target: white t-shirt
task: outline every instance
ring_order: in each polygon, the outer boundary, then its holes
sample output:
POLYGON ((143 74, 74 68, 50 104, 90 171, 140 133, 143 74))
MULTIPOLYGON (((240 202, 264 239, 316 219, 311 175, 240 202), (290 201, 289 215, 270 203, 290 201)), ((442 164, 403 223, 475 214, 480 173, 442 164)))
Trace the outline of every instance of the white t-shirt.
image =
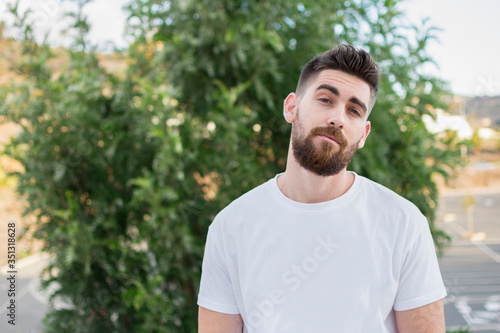
POLYGON ((394 312, 412 309, 434 302, 446 296, 427 220, 415 205, 379 184, 355 174, 355 182, 345 194, 331 201, 314 204, 298 203, 284 196, 277 184, 277 176, 237 199, 219 213, 209 228, 203 263, 198 305, 217 312, 241 315, 244 322, 244 332, 283 332, 287 333, 356 332, 397 332, 394 312))

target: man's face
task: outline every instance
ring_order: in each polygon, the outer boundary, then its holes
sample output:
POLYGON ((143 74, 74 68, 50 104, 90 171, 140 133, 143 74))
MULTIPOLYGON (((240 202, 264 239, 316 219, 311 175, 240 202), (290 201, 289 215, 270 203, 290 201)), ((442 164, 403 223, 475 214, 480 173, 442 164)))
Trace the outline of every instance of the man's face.
POLYGON ((349 145, 341 130, 335 127, 315 127, 307 134, 305 130, 298 113, 296 120, 292 128, 292 150, 295 158, 302 167, 320 176, 329 176, 337 174, 349 164, 352 157, 355 154, 359 141, 349 145), (323 139, 319 144, 314 142, 315 136, 326 136, 338 142, 335 143, 329 142, 323 139))
POLYGON ((363 146, 370 129, 370 124, 367 119, 370 102, 370 89, 367 83, 351 75, 335 70, 324 70, 311 80, 301 97, 291 93, 285 102, 285 118, 292 123, 292 151, 297 162, 304 168, 318 175, 327 176, 338 174, 342 170, 346 168, 357 149, 363 146))

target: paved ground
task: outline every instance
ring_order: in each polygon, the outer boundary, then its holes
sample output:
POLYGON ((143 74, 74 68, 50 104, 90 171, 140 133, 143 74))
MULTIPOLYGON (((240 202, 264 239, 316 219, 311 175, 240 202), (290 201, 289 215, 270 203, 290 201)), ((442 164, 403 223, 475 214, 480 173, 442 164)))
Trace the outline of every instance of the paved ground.
POLYGON ((7 269, 5 266, 1 268, 0 275, 0 332, 4 333, 36 333, 41 332, 41 322, 48 308, 47 303, 47 295, 38 290, 40 286, 38 277, 45 264, 46 257, 36 254, 25 259, 18 261, 14 274, 7 273, 7 269), (11 299, 8 295, 11 285, 7 278, 13 275, 15 276, 15 311, 15 326, 8 323, 10 310, 7 308, 11 299))
MULTIPOLYGON (((470 328, 473 332, 488 333, 500 332, 500 190, 487 190, 472 192, 476 201, 473 213, 474 222, 473 227, 475 233, 472 240, 463 237, 470 225, 463 204, 464 194, 445 195, 441 198, 438 222, 438 226, 446 230, 453 238, 452 246, 446 249, 440 263, 443 276, 449 294, 445 300, 445 313, 448 331, 463 328, 470 328)), ((47 309, 47 295, 39 291, 39 283, 38 276, 46 259, 38 254, 19 262, 16 275, 16 326, 9 325, 7 313, 8 300, 6 296, 10 288, 5 267, 0 271, 0 332, 41 333, 41 321, 47 309)))
POLYGON ((441 198, 438 226, 446 230, 453 237, 452 246, 445 250, 444 255, 440 260, 441 271, 449 293, 445 301, 445 313, 448 330, 466 328, 474 332, 489 333, 500 332, 500 190, 485 189, 481 191, 471 192, 476 202, 472 212, 473 223, 470 223, 469 216, 464 207, 464 193, 457 193, 453 195, 448 195, 441 198), (469 229, 473 229, 472 237, 466 239, 464 235, 470 234, 469 229))

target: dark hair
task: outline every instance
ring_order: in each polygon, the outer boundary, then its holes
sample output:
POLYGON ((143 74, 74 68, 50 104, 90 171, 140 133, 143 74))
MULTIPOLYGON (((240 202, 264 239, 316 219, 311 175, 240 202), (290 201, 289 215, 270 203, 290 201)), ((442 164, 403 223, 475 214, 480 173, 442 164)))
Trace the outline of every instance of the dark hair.
POLYGON ((381 74, 379 67, 371 55, 365 51, 356 48, 350 45, 342 44, 319 55, 314 58, 306 64, 301 73, 298 83, 296 91, 298 95, 302 94, 306 88, 308 81, 316 76, 322 71, 328 69, 338 70, 357 77, 364 81, 370 86, 371 96, 370 110, 375 103, 378 91, 378 86, 381 74))

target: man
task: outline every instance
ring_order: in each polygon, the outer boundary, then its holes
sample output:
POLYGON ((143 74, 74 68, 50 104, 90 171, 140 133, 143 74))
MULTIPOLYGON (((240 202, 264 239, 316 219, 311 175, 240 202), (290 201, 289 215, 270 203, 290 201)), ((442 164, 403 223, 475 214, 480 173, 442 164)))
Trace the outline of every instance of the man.
POLYGON ((379 67, 368 53, 347 45, 342 45, 320 55, 309 62, 302 71, 296 91, 288 95, 284 103, 284 119, 293 125, 286 171, 240 197, 219 213, 209 229, 203 265, 199 299, 199 332, 277 332, 282 333, 361 332, 365 333, 380 332, 445 332, 442 298, 446 296, 427 220, 414 205, 386 188, 345 169, 357 149, 362 148, 370 132, 370 123, 367 118, 375 102, 380 74, 379 67))

